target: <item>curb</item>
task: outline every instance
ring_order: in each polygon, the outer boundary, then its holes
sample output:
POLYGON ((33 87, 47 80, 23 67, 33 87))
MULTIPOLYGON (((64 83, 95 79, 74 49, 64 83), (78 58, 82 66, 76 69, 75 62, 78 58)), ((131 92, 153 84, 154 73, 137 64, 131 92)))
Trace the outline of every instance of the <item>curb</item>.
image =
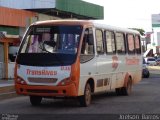
POLYGON ((148 66, 148 68, 151 74, 155 74, 160 75, 160 66, 148 66))
POLYGON ((8 92, 10 93, 6 93, 0 94, 0 101, 3 100, 11 98, 17 97, 19 96, 15 93, 17 92, 8 92))
POLYGON ((160 66, 148 66, 149 69, 154 70, 160 70, 160 66))
POLYGON ((15 89, 13 85, 8 86, 10 85, 6 86, 4 86, 0 87, 0 94, 7 93, 7 92, 11 92, 15 91, 15 89))
POLYGON ((8 99, 11 98, 19 96, 16 94, 14 86, 3 86, 5 87, 0 87, 0 100, 8 99))

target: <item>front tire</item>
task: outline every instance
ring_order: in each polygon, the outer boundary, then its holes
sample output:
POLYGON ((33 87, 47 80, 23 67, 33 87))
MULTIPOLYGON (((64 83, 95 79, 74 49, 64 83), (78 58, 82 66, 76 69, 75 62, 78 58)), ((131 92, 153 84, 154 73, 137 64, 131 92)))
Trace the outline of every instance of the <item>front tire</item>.
POLYGON ((30 96, 30 102, 33 106, 37 106, 41 104, 42 98, 43 97, 37 96, 30 96))
POLYGON ((84 95, 79 97, 79 101, 81 106, 84 107, 88 107, 91 103, 91 87, 89 83, 87 83, 85 87, 84 94, 84 95))

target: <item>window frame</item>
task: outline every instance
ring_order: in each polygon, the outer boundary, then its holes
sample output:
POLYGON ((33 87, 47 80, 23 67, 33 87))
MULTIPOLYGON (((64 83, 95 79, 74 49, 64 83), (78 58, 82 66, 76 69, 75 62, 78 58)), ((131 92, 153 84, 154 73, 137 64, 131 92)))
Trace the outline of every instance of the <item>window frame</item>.
POLYGON ((135 53, 137 54, 141 54, 142 53, 141 44, 141 39, 139 34, 135 34, 135 53), (138 37, 139 43, 139 48, 138 49, 140 50, 137 50, 136 45, 136 35, 138 37))
POLYGON ((127 49, 127 53, 130 54, 135 54, 135 35, 132 33, 126 33, 126 37, 127 49), (132 35, 133 37, 133 45, 134 43, 133 47, 134 47, 133 51, 130 51, 129 48, 128 35, 132 35))
POLYGON ((106 49, 105 50, 106 54, 113 55, 111 54, 116 54, 117 52, 117 47, 116 49, 117 45, 116 47, 115 33, 113 30, 104 30, 104 34, 105 42, 105 47, 106 49), (107 40, 106 33, 108 32, 112 33, 111 36, 113 34, 114 39, 114 43, 115 51, 113 51, 113 47, 112 40, 109 42, 111 42, 112 52, 108 52, 107 40))
POLYGON ((125 43, 126 40, 125 33, 120 31, 121 32, 117 31, 115 33, 115 37, 116 45, 115 43, 116 47, 116 50, 117 54, 126 54, 126 50, 127 52, 126 47, 126 41, 125 43), (118 52, 117 40, 116 33, 122 34, 123 36, 123 43, 124 51, 120 52, 118 52))
MULTIPOLYGON (((80 61, 81 65, 83 63, 85 63, 91 60, 95 57, 95 44, 94 35, 94 31, 93 27, 88 27, 88 28, 84 28, 83 32, 84 34, 83 35, 82 44, 81 42, 80 56, 80 61), (93 54, 89 54, 81 53, 82 51, 82 46, 83 46, 85 31, 88 29, 88 36, 90 34, 90 30, 92 30, 92 35, 93 39, 92 43, 93 41, 93 54)), ((85 42, 86 42, 86 41, 85 40, 85 42)))
POLYGON ((103 55, 105 52, 104 37, 104 34, 102 29, 98 28, 95 29, 95 34, 96 44, 96 51, 98 55, 103 55), (97 47, 98 43, 97 45, 98 40, 97 42, 97 35, 96 37, 97 33, 96 34, 97 29, 99 31, 101 31, 102 35, 102 45, 103 51, 101 53, 97 51, 98 50, 97 47))

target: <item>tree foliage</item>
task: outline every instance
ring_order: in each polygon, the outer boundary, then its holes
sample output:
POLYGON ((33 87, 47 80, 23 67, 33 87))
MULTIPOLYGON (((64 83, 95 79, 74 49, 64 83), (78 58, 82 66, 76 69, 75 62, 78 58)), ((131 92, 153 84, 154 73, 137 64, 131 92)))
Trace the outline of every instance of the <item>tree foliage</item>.
POLYGON ((137 30, 143 37, 145 35, 145 31, 143 29, 139 28, 128 28, 130 29, 137 30))

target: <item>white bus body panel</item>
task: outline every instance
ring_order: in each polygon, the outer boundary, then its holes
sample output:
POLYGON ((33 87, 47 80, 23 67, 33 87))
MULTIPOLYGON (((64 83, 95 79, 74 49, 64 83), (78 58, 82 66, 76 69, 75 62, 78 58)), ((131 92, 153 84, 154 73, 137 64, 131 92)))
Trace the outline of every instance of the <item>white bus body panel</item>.
POLYGON ((80 74, 79 87, 78 94, 79 96, 84 94, 84 91, 86 83, 89 78, 91 78, 95 79, 96 73, 96 65, 97 67, 96 62, 96 57, 93 58, 93 59, 85 63, 81 63, 80 66, 80 74))
POLYGON ((59 82, 66 78, 70 77, 71 71, 71 66, 65 66, 65 68, 68 68, 66 69, 61 69, 64 68, 64 66, 50 67, 46 66, 48 67, 42 67, 32 66, 20 65, 20 66, 17 71, 17 75, 25 80, 25 82, 29 85, 41 85, 54 86, 58 85, 59 82), (45 82, 45 80, 42 79, 57 79, 54 81, 56 82, 49 83, 45 82), (43 80, 43 82, 39 81, 39 79, 41 79, 43 80), (30 79, 32 80, 29 80, 30 79))
POLYGON ((80 76, 79 87, 79 91, 78 95, 83 95, 86 83, 90 78, 94 80, 94 90, 95 94, 97 92, 108 91, 117 88, 124 87, 126 76, 129 75, 132 79, 133 85, 141 80, 142 71, 141 56, 131 55, 99 55, 97 56, 96 56, 91 60, 85 63, 81 63, 80 68, 80 76), (117 56, 118 60, 117 62, 118 64, 116 68, 113 67, 113 58, 111 58, 115 56, 117 56), (99 80, 103 80, 103 84, 99 86, 98 84, 99 80), (104 80, 107 80, 107 85, 104 85, 104 80))

